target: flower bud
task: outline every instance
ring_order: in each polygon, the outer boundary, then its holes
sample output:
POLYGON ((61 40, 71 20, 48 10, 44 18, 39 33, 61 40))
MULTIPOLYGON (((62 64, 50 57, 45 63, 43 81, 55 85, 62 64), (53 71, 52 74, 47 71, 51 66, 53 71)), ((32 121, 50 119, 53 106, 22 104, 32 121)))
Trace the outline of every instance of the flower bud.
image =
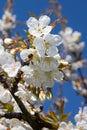
POLYGON ((49 90, 46 94, 46 98, 49 100, 53 99, 52 98, 52 94, 49 90))
POLYGON ((14 41, 10 38, 5 38, 4 41, 4 43, 8 45, 12 43, 14 41))
POLYGON ((41 91, 39 94, 39 97, 40 101, 45 101, 46 97, 45 93, 43 92, 45 91, 41 91))

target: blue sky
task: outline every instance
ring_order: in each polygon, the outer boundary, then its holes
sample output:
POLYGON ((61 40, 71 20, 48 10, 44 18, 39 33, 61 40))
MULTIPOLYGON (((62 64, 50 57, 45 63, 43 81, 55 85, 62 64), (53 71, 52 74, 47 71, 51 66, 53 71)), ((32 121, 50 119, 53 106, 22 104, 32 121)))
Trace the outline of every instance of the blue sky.
MULTIPOLYGON (((86 44, 84 49, 83 56, 83 57, 87 58, 87 0, 59 0, 63 8, 62 13, 63 11, 63 16, 65 16, 68 20, 67 26, 69 26, 73 28, 73 30, 76 30, 81 32, 82 34, 82 41, 85 41, 86 44)), ((17 19, 22 22, 23 20, 23 22, 27 20, 29 16, 29 12, 33 12, 36 16, 40 16, 41 13, 47 8, 48 8, 48 0, 14 0, 14 10, 13 12, 17 15, 17 19)), ((67 97, 68 99, 68 103, 67 103, 65 108, 65 112, 70 112, 71 110, 72 116, 69 118, 72 119, 75 114, 76 112, 77 114, 78 109, 81 105, 81 103, 83 100, 83 98, 79 96, 77 96, 75 92, 72 88, 70 84, 66 83, 65 83, 63 87, 63 95, 67 97)), ((19 31, 22 36, 24 36, 24 29, 26 29, 26 28, 25 24, 24 26, 18 26, 16 30, 14 31, 19 31)), ((0 0, 0 18, 4 10, 2 10, 6 2, 6 0, 2 0, 1 2, 0 0)), ((47 102, 45 107, 46 111, 48 107, 48 104, 50 104, 50 102, 47 102)), ((86 73, 83 69, 84 74, 87 78, 87 71, 86 69, 86 73)), ((58 85, 55 85, 54 89, 53 87, 53 91, 55 94, 56 86, 58 85)), ((55 29, 55 33, 58 33, 58 31, 61 31, 55 29)))

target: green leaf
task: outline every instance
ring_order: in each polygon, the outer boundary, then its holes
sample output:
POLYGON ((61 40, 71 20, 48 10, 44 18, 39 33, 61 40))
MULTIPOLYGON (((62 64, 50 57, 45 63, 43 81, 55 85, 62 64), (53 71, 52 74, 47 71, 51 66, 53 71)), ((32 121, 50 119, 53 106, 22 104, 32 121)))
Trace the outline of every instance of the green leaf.
POLYGON ((63 100, 61 103, 61 106, 60 106, 58 111, 60 115, 62 115, 64 110, 64 106, 65 104, 63 100))
POLYGON ((48 117, 48 115, 43 115, 45 116, 41 115, 40 114, 40 119, 44 121, 44 123, 48 124, 46 123, 48 123, 49 126, 49 123, 52 127, 52 130, 54 130, 58 128, 59 125, 58 118, 57 121, 55 121, 48 117))
POLYGON ((68 117, 69 117, 71 113, 69 113, 61 115, 61 121, 66 121, 68 117))
POLYGON ((53 112, 51 110, 47 115, 47 117, 53 120, 54 121, 58 121, 57 115, 53 112))
POLYGON ((8 112, 12 112, 13 110, 13 106, 9 104, 5 104, 3 105, 5 109, 7 109, 8 112))

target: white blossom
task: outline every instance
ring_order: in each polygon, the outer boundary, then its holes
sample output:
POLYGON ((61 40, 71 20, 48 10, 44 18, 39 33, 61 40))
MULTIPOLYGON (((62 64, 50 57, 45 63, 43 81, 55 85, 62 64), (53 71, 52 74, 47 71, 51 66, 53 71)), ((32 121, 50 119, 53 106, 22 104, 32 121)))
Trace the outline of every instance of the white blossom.
POLYGON ((77 126, 78 130, 87 130, 87 121, 82 120, 82 121, 76 123, 76 128, 77 126))
POLYGON ((79 109, 78 115, 77 113, 75 116, 75 121, 78 122, 82 121, 82 120, 87 122, 87 107, 82 108, 84 109, 80 108, 79 109))
POLYGON ((53 87, 53 86, 56 80, 58 83, 58 81, 62 81, 64 76, 62 72, 57 69, 55 69, 55 70, 47 72, 45 72, 45 75, 43 81, 43 86, 44 88, 48 87, 46 88, 50 87, 49 88, 53 87))
POLYGON ((77 31, 75 31, 73 32, 72 28, 68 27, 66 27, 65 30, 60 32, 60 36, 61 35, 63 39, 63 43, 66 50, 72 52, 72 51, 76 51, 81 52, 83 50, 85 43, 84 42, 80 42, 79 44, 79 42, 81 35, 81 33, 77 31))
POLYGON ((43 81, 43 85, 42 83, 43 88, 49 88, 47 87, 52 88, 55 82, 54 81, 53 76, 51 71, 49 72, 45 72, 45 75, 43 81))
POLYGON ((7 127, 1 124, 0 125, 0 130, 7 130, 7 127))
POLYGON ((48 72, 53 70, 57 68, 58 66, 59 65, 57 60, 52 57, 44 57, 46 58, 41 58, 40 62, 38 64, 41 69, 43 69, 44 72, 48 72))
POLYGON ((43 79, 44 74, 40 69, 31 65, 29 66, 25 66, 20 69, 24 72, 24 78, 25 82, 29 85, 30 84, 32 84, 36 87, 41 87, 42 81, 42 77, 43 79))
POLYGON ((13 111, 16 112, 21 112, 21 111, 18 105, 14 99, 12 97, 13 107, 13 111))
POLYGON ((68 27, 66 27, 65 30, 60 32, 60 33, 64 39, 65 41, 70 43, 71 41, 71 43, 74 42, 78 41, 80 39, 81 35, 81 33, 77 31, 75 31, 73 32, 72 28, 68 27))
POLYGON ((10 127, 17 127, 22 125, 22 124, 19 119, 13 118, 8 122, 10 125, 10 127))
POLYGON ((10 129, 12 130, 26 130, 24 127, 20 126, 16 126, 12 128, 10 129))
POLYGON ((58 54, 58 49, 59 48, 55 47, 60 45, 62 41, 60 36, 59 35, 47 34, 47 35, 42 38, 43 37, 37 37, 35 38, 33 43, 36 49, 38 54, 39 54, 40 57, 45 57, 46 55, 52 57, 58 54))
POLYGON ((61 122, 59 126, 58 130, 77 130, 79 129, 75 129, 74 126, 71 122, 67 123, 65 122, 61 122))
POLYGON ((31 53, 32 55, 37 51, 35 49, 31 48, 28 49, 25 49, 20 52, 20 55, 24 62, 25 61, 26 62, 29 58, 28 57, 31 53))
POLYGON ((72 69, 75 70, 76 70, 83 67, 83 63, 81 61, 77 61, 77 62, 72 63, 72 69))
POLYGON ((1 44, 0 46, 0 64, 3 65, 9 63, 10 65, 13 61, 14 63, 14 60, 13 55, 12 55, 6 51, 5 51, 3 46, 1 44))
POLYGON ((59 46, 63 41, 61 37, 61 36, 54 34, 50 34, 50 33, 44 36, 44 38, 45 42, 50 44, 52 46, 59 46))
POLYGON ((14 62, 10 64, 5 64, 2 66, 3 70, 7 73, 9 77, 15 77, 17 74, 21 66, 20 62, 14 62))
POLYGON ((4 89, 2 85, 0 85, 0 101, 4 103, 9 103, 7 102, 11 101, 11 95, 9 91, 10 90, 4 89))
POLYGON ((36 101, 37 101, 37 99, 34 94, 30 91, 27 91, 27 90, 23 84, 18 84, 18 91, 14 94, 23 100, 26 101, 32 102, 32 103, 36 101))
POLYGON ((0 30, 2 33, 6 33, 6 30, 13 29, 16 25, 15 20, 16 22, 16 15, 12 15, 12 13, 10 11, 6 10, 5 9, 4 15, 3 15, 1 20, 0 18, 0 30))
POLYGON ((38 21, 36 18, 32 17, 30 17, 27 21, 27 26, 30 28, 28 30, 30 34, 32 34, 34 36, 39 37, 39 36, 48 34, 52 29, 52 26, 49 26, 50 21, 50 17, 49 17, 45 15, 44 15, 40 17, 38 21))

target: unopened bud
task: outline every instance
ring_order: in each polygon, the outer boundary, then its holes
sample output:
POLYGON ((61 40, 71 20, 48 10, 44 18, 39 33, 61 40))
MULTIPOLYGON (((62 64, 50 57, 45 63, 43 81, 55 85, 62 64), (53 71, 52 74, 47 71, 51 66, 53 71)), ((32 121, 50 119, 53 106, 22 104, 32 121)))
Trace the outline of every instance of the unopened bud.
POLYGON ((5 44, 9 45, 13 43, 14 44, 18 43, 17 42, 17 41, 10 38, 5 38, 4 41, 5 44))
POLYGON ((61 61, 60 59, 60 63, 64 65, 68 65, 68 62, 62 59, 61 61))
POLYGON ((4 43, 8 45, 11 44, 12 44, 13 40, 10 38, 5 38, 4 43))
POLYGON ((49 100, 52 99, 52 94, 49 90, 46 94, 46 98, 49 100))
POLYGON ((41 91, 39 94, 39 97, 40 101, 45 101, 46 97, 45 93, 43 92, 45 91, 41 91))

